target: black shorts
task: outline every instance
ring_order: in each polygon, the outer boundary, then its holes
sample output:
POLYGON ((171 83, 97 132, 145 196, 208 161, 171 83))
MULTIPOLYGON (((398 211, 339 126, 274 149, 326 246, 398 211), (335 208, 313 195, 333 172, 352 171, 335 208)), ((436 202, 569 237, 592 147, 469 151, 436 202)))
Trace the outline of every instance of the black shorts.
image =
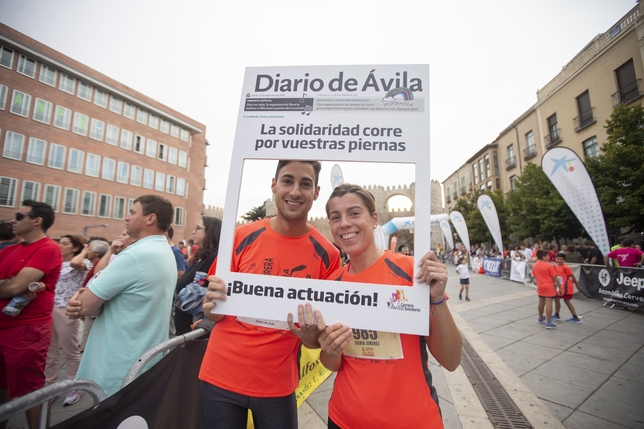
POLYGON ((463 285, 469 285, 470 283, 469 278, 461 278, 460 280, 460 284, 463 285))

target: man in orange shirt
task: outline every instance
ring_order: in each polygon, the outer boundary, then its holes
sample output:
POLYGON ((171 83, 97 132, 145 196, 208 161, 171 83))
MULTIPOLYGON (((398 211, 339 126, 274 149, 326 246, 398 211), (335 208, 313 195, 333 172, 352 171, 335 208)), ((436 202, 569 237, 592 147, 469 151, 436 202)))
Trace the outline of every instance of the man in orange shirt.
POLYGON ((552 321, 552 309, 553 299, 560 295, 561 289, 557 273, 553 265, 548 262, 549 258, 548 251, 542 249, 537 251, 537 255, 538 260, 533 267, 532 272, 536 282, 539 299, 538 310, 539 316, 538 323, 542 323, 546 322, 546 329, 555 329, 556 325, 552 321), (545 305, 546 316, 543 315, 545 305))
MULTIPOLYGON (((289 324, 216 314, 216 301, 226 300, 227 287, 221 278, 211 276, 203 307, 205 316, 217 323, 212 331, 199 376, 202 381, 202 399, 205 429, 246 429, 248 409, 252 411, 256 427, 276 429, 297 429, 297 413, 295 391, 298 381, 297 353, 300 342, 310 348, 319 348, 318 337, 319 331, 315 323, 310 305, 298 309, 300 327, 295 327, 289 314, 289 324)), ((341 266, 339 251, 317 230, 307 223, 308 214, 319 193, 318 181, 321 164, 316 161, 297 161, 281 160, 278 164, 271 188, 275 198, 278 216, 238 227, 235 232, 231 271, 258 274, 320 279, 326 279, 341 266)), ((214 274, 216 261, 208 274, 214 274)))

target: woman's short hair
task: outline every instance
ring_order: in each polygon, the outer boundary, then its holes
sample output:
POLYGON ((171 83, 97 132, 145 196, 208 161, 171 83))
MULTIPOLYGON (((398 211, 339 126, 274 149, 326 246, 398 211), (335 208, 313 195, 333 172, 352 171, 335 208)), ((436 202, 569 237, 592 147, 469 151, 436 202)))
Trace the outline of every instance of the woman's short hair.
POLYGON ((368 210, 370 215, 373 216, 376 211, 376 204, 374 196, 371 193, 360 186, 351 184, 347 184, 345 183, 335 188, 331 194, 326 204, 326 209, 327 217, 329 214, 329 204, 331 199, 337 197, 341 197, 345 195, 350 193, 358 195, 361 199, 365 205, 368 210))

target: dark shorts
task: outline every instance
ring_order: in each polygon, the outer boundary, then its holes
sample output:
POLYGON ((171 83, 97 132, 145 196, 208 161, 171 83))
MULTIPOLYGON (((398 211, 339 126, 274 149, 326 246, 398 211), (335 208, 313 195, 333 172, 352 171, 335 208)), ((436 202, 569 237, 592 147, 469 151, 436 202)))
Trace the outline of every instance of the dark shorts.
POLYGON ((556 296, 543 296, 539 295, 539 298, 546 298, 555 299, 559 297, 555 295, 556 296))
POLYGON ((468 278, 464 278, 466 279, 460 279, 460 284, 463 285, 469 285, 470 283, 470 279, 468 278))
POLYGON ((45 371, 47 354, 50 345, 53 328, 52 322, 41 325, 25 325, 0 329, 0 389, 8 389, 9 397, 14 398, 19 397, 43 387, 45 383, 45 371))
POLYGON ((254 429, 294 429, 298 428, 296 398, 294 393, 284 397, 253 397, 240 394, 223 389, 201 380, 201 393, 204 423, 204 429, 243 429, 247 428, 248 409, 252 410, 254 429))

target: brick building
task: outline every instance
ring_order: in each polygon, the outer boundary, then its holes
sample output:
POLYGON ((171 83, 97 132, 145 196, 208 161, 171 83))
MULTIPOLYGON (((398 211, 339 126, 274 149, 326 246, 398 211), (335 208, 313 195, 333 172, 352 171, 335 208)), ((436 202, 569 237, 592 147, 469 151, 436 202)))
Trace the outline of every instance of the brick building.
POLYGON ((192 227, 197 224, 204 209, 202 194, 205 184, 206 148, 207 144, 204 125, 0 23, 0 141, 2 148, 0 159, 0 219, 6 220, 12 217, 23 199, 33 199, 51 204, 56 210, 56 221, 48 234, 54 238, 64 234, 97 235, 113 240, 125 227, 124 219, 133 200, 140 195, 151 193, 159 194, 170 200, 175 208, 174 222, 175 240, 191 237, 192 227))

